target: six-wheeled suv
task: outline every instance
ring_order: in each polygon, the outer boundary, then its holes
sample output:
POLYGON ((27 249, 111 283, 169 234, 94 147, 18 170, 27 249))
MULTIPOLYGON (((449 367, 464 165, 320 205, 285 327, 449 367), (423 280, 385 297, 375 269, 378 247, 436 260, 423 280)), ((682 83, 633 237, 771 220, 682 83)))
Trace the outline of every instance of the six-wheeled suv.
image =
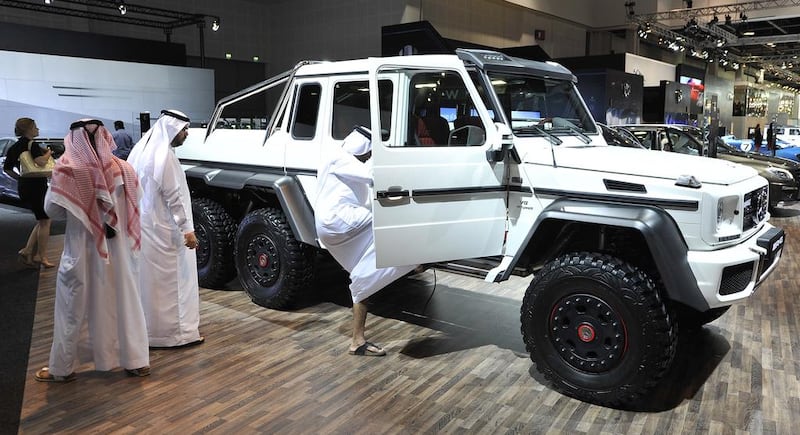
POLYGON ((651 390, 673 363, 679 324, 687 329, 714 320, 733 303, 747 299, 778 265, 785 233, 768 222, 768 182, 749 167, 718 160, 608 146, 578 92, 574 75, 556 63, 530 61, 484 50, 457 50, 456 54, 361 59, 338 62, 302 62, 293 69, 220 100, 205 130, 194 130, 178 152, 194 198, 195 225, 201 246, 197 253, 202 284, 213 287, 236 276, 254 302, 272 308, 286 308, 305 293, 314 291, 315 254, 326 249, 316 236, 314 224, 317 190, 317 169, 325 147, 338 147, 356 125, 371 130, 373 231, 378 267, 427 263, 466 272, 490 282, 504 281, 513 274, 532 277, 520 307, 522 337, 537 368, 560 391, 589 402, 612 405, 630 402, 651 390), (252 112, 266 101, 276 101, 265 129, 217 129, 219 119, 262 116, 252 112))

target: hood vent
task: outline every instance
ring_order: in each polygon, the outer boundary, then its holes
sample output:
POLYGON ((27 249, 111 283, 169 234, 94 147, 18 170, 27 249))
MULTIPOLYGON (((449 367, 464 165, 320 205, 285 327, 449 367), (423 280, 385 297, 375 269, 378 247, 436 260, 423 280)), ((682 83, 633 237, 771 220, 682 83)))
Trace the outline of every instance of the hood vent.
POLYGON ((612 191, 621 191, 632 192, 647 193, 646 189, 644 185, 636 183, 632 183, 615 180, 603 179, 604 183, 607 190, 612 191))

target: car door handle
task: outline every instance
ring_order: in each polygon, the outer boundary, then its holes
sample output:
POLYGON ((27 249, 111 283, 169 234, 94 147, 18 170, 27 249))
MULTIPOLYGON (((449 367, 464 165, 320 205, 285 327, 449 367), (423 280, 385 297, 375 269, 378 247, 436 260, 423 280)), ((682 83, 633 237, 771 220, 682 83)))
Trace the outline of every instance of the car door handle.
POLYGON ((393 200, 410 197, 410 192, 407 190, 388 190, 386 191, 380 191, 376 192, 377 199, 388 199, 393 200))

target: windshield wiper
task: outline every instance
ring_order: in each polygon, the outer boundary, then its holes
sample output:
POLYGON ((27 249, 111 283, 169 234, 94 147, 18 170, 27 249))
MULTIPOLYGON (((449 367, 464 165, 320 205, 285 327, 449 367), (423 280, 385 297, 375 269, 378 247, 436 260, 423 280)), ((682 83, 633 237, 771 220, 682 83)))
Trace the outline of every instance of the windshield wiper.
POLYGON ((528 133, 533 132, 539 133, 545 136, 550 140, 553 145, 559 145, 564 142, 561 139, 554 135, 539 127, 531 125, 531 126, 517 128, 513 130, 516 132, 528 133))
POLYGON ((581 131, 576 128, 567 126, 561 128, 567 129, 576 135, 582 138, 583 141, 587 144, 591 143, 591 138, 587 135, 581 131))

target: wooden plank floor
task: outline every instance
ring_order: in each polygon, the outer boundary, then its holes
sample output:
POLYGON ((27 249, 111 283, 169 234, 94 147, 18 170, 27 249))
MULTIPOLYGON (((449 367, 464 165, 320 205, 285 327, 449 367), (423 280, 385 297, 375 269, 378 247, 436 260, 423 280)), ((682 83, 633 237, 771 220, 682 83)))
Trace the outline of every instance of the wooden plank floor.
MULTIPOLYGON (((390 355, 383 358, 352 357, 346 354, 350 322, 345 278, 328 264, 318 278, 321 299, 291 312, 268 310, 253 304, 242 291, 201 290, 201 330, 208 340, 203 345, 182 350, 151 350, 152 375, 147 378, 128 378, 121 371, 97 372, 82 366, 75 383, 45 384, 33 381, 33 372, 47 363, 52 331, 55 269, 42 271, 20 433, 437 433, 520 433, 651 434, 657 433, 796 434, 796 422, 800 416, 800 326, 797 255, 800 250, 800 205, 784 209, 771 220, 786 229, 788 240, 781 265, 753 298, 732 308, 725 316, 680 342, 681 356, 661 388, 634 410, 618 410, 591 405, 560 395, 545 386, 526 355, 519 331, 519 305, 528 281, 516 278, 498 285, 444 272, 427 271, 419 279, 407 279, 382 292, 372 306, 368 324, 368 338, 385 346, 390 355)), ((62 238, 55 238, 52 258, 58 258, 62 238)))

